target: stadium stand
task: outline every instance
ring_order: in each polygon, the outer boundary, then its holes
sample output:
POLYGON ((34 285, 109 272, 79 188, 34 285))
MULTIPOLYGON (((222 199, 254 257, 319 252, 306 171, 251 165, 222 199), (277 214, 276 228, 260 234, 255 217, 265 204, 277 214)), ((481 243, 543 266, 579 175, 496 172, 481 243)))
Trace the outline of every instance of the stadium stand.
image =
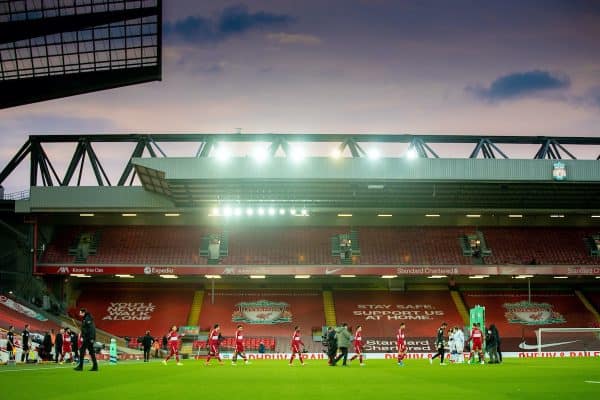
MULTIPOLYGON (((595 318, 583 305, 577 296, 572 291, 550 292, 532 292, 531 303, 528 302, 528 293, 524 291, 470 291, 461 293, 469 308, 479 305, 486 306, 486 321, 488 325, 493 323, 498 327, 502 340, 502 351, 519 351, 518 346, 523 341, 530 344, 536 344, 535 330, 541 327, 570 328, 595 327, 595 318)), ((552 351, 562 350, 558 348, 552 351)))
MULTIPOLYGON (((88 264, 149 264, 182 265, 207 264, 207 258, 199 256, 200 245, 206 229, 184 226, 173 227, 163 226, 108 226, 93 228, 74 227, 59 229, 42 258, 42 263, 74 263, 75 259, 72 250, 73 243, 84 233, 96 234, 98 238, 96 253, 86 254, 88 264)), ((353 257, 354 264, 392 265, 396 264, 419 265, 458 265, 473 264, 473 259, 462 254, 459 238, 476 232, 474 227, 366 227, 357 229, 360 240, 360 256, 353 257)), ((333 227, 315 228, 298 227, 284 228, 260 227, 246 230, 241 229, 230 231, 228 237, 228 255, 221 259, 222 264, 241 265, 248 264, 253 265, 340 264, 340 258, 332 255, 331 238, 346 229, 333 227)), ((563 228, 512 228, 492 227, 482 229, 491 255, 485 258, 485 264, 574 264, 597 265, 600 260, 589 253, 584 240, 596 233, 595 229, 563 228)))
POLYGON ((242 324, 245 328, 245 334, 249 337, 266 337, 281 336, 286 338, 285 342, 289 344, 289 340, 293 332, 293 328, 296 324, 301 327, 303 337, 305 342, 310 341, 312 327, 322 327, 324 323, 324 315, 322 295, 321 291, 258 291, 254 290, 240 291, 229 291, 221 290, 215 291, 214 304, 211 300, 211 296, 205 296, 200 317, 200 330, 206 331, 216 323, 220 323, 222 334, 227 337, 233 335, 238 324, 242 324))
MULTIPOLYGON (((594 308, 595 308, 596 312, 600 312, 600 292, 596 291, 586 291, 584 294, 587 299, 594 308)), ((600 328, 600 321, 599 320, 597 324, 600 328)))
POLYGON ((462 255, 459 243, 459 237, 475 231, 475 228, 434 228, 426 227, 388 228, 375 227, 371 228, 360 228, 361 250, 360 264, 471 264, 471 259, 462 255))
POLYGON ((37 332, 42 333, 51 329, 55 329, 56 332, 61 327, 56 323, 47 319, 44 321, 31 317, 6 306, 4 302, 0 301, 0 327, 7 329, 12 324, 19 333, 22 330, 25 324, 29 324, 31 332, 37 332))
POLYGON ((586 247, 584 239, 596 233, 598 229, 560 228, 505 228, 496 227, 482 229, 486 237, 488 246, 492 249, 492 255, 485 261, 490 264, 574 264, 597 265, 600 261, 597 257, 592 257, 586 247))
POLYGON ((86 307, 94 317, 98 328, 122 337, 128 336, 133 338, 143 335, 146 330, 151 330, 153 336, 161 336, 167 332, 172 325, 185 325, 188 318, 194 295, 194 289, 176 288, 164 288, 106 285, 107 286, 98 285, 91 287, 86 287, 78 300, 78 307, 86 307))

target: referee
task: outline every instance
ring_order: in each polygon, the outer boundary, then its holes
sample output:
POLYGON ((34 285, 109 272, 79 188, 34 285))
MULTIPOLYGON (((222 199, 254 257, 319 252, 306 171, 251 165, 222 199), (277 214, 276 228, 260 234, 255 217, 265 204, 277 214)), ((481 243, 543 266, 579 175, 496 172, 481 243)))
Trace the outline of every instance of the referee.
POLYGON ((80 308, 80 314, 83 318, 81 328, 81 333, 83 342, 80 349, 79 360, 79 365, 73 369, 79 371, 83 371, 83 363, 86 350, 90 353, 91 360, 93 365, 90 371, 98 371, 98 366, 95 354, 94 345, 96 337, 96 331, 94 321, 90 313, 84 308, 80 308))
POLYGON ((437 331, 436 339, 436 343, 437 353, 430 359, 430 363, 432 364, 434 359, 439 356, 440 356, 440 361, 441 359, 440 365, 447 365, 444 363, 445 349, 444 334, 446 330, 447 326, 446 322, 443 322, 441 326, 437 331))

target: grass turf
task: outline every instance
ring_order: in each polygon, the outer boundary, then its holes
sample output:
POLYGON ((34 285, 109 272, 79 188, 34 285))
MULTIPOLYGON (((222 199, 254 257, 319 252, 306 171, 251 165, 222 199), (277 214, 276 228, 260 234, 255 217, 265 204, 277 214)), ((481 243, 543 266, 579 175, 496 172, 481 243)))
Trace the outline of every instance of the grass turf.
POLYGON ((458 399, 483 398, 487 400, 504 399, 580 399, 597 398, 600 394, 600 383, 585 383, 589 381, 600 382, 600 360, 592 358, 572 359, 506 359, 503 365, 430 365, 427 360, 407 360, 405 368, 397 366, 393 360, 369 360, 367 366, 361 368, 355 360, 350 367, 328 367, 323 360, 311 361, 302 368, 296 360, 292 368, 283 360, 255 360, 247 366, 240 362, 234 367, 226 359, 223 366, 215 364, 204 366, 204 361, 184 360, 184 366, 177 366, 172 361, 166 366, 155 360, 149 363, 123 362, 115 366, 101 363, 99 372, 88 372, 89 364, 83 372, 72 371, 72 367, 51 365, 0 366, 0 383, 2 399, 39 398, 46 400, 73 398, 91 400, 142 399, 146 400, 164 396, 180 399, 196 397, 223 398, 274 399, 283 398, 287 400, 348 397, 355 399, 392 399, 404 397, 408 399, 458 399))

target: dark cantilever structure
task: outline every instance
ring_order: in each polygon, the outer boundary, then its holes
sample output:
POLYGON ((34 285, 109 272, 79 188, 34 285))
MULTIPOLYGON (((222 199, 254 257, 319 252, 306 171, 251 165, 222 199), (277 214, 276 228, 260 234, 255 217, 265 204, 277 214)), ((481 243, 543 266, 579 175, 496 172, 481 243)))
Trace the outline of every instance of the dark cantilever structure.
POLYGON ((65 0, 0 0, 0 109, 96 91, 147 82, 161 80, 162 71, 162 0, 89 0, 85 1, 65 0))

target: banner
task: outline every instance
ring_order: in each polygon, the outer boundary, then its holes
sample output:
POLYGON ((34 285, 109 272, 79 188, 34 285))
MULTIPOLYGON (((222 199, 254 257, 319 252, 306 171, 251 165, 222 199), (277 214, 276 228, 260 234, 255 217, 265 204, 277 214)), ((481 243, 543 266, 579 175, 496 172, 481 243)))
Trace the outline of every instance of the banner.
POLYGON ((354 265, 350 266, 336 265, 203 265, 100 265, 62 264, 51 264, 43 263, 36 265, 35 273, 42 274, 68 275, 73 274, 106 275, 118 274, 151 275, 171 274, 182 275, 203 275, 207 274, 230 275, 294 275, 299 274, 339 276, 343 274, 366 275, 402 275, 406 276, 453 275, 523 275, 527 274, 540 275, 566 275, 570 276, 591 275, 600 276, 600 266, 591 266, 587 267, 562 265, 544 266, 511 265, 477 266, 469 265, 447 266, 416 265, 412 266, 382 265, 354 265))

